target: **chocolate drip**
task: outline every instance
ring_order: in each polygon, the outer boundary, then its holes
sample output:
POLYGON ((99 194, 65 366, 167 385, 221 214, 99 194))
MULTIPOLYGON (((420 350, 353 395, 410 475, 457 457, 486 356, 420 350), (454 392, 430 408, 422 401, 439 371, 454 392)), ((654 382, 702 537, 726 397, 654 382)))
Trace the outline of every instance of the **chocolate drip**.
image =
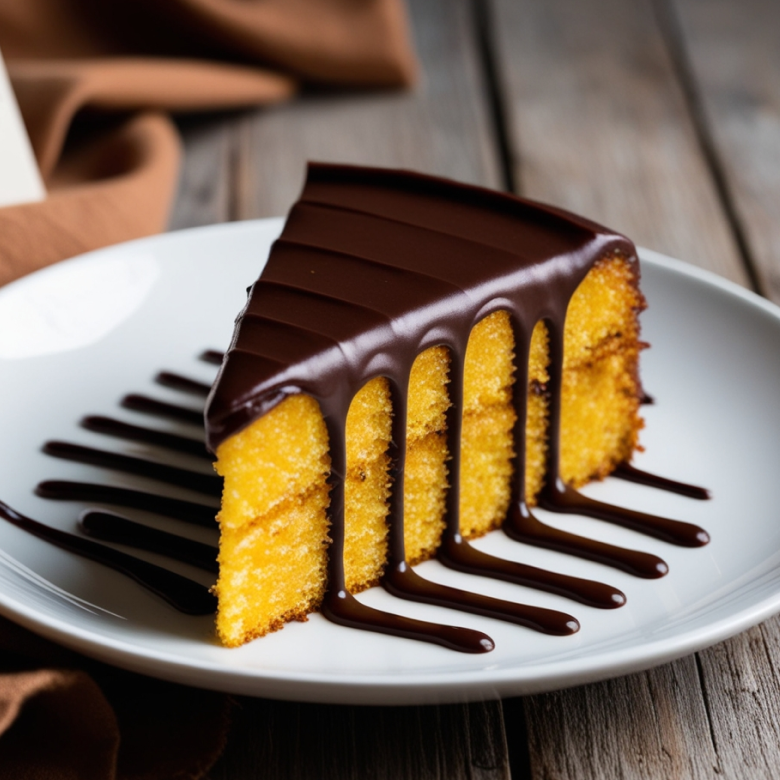
POLYGON ((121 404, 124 408, 148 414, 185 422, 199 426, 203 425, 203 415, 202 411, 192 409, 168 403, 139 394, 129 394, 122 399, 121 404))
POLYGON ((59 441, 49 441, 43 445, 43 450, 46 454, 62 459, 95 465, 101 467, 142 476, 185 488, 218 498, 221 494, 223 480, 215 475, 196 472, 141 458, 105 451, 90 447, 59 441))
POLYGON ((184 392, 205 397, 207 396, 211 388, 211 384, 206 384, 172 372, 164 371, 157 374, 155 380, 158 384, 184 392))
POLYGON ((217 558, 219 550, 214 546, 205 544, 141 524, 117 514, 93 510, 87 510, 79 516, 79 526, 86 535, 100 540, 114 542, 160 554, 195 566, 211 573, 218 574, 217 558))
POLYGON ((209 528, 215 528, 215 517, 218 510, 205 505, 131 489, 105 485, 68 481, 48 480, 38 484, 35 490, 36 495, 47 499, 93 502, 139 509, 158 514, 192 524, 209 528))
POLYGON ((82 419, 81 426, 88 430, 107 435, 132 441, 138 441, 155 445, 168 449, 202 458, 211 462, 214 458, 205 447, 202 441, 179 435, 129 424, 112 418, 101 416, 89 416, 82 419))
MULTIPOLYGON (((406 618, 364 606, 346 590, 343 558, 344 542, 344 522, 332 524, 330 534, 332 539, 328 557, 328 572, 329 586, 322 604, 321 611, 331 621, 341 625, 424 641, 468 653, 483 653, 494 649, 494 642, 489 636, 478 631, 406 618)), ((335 515, 343 517, 344 501, 344 476, 346 472, 346 453, 344 423, 340 429, 336 428, 337 421, 345 420, 346 414, 344 409, 344 417, 326 419, 329 429, 331 445, 330 506, 335 515)))
POLYGON ((398 566, 389 568, 382 579, 382 585, 391 594, 400 598, 468 612, 517 624, 543 633, 562 636, 576 633, 581 626, 573 616, 561 612, 488 597, 427 581, 418 575, 405 561, 398 566))
POLYGON ((592 607, 607 609, 620 607, 626 603, 625 594, 618 589, 600 582, 564 575, 518 562, 510 561, 492 556, 476 549, 460 537, 453 538, 447 534, 437 552, 437 559, 449 568, 470 574, 498 579, 544 591, 580 602, 592 607))
MULTIPOLYGON (((697 526, 610 505, 585 497, 566 485, 560 477, 560 431, 563 366, 563 332, 565 308, 563 313, 548 320, 550 359, 550 392, 549 431, 545 485, 538 498, 541 507, 554 512, 585 515, 617 524, 680 546, 697 547, 709 543, 709 534, 697 526)), ((505 530, 513 538, 606 563, 643 577, 652 578, 663 576, 668 572, 668 565, 660 558, 599 543, 557 530, 543 524, 532 516, 525 503, 522 480, 515 479, 518 490, 516 501, 505 524, 505 530)), ((523 441, 515 439, 516 447, 524 446, 523 441)))
POLYGON ((455 651, 475 654, 488 652, 494 649, 495 643, 490 637, 479 631, 418 620, 394 615, 363 605, 345 590, 336 590, 331 587, 326 594, 321 609, 322 614, 331 621, 343 626, 433 643, 455 651))
POLYGON ((219 366, 222 364, 224 357, 224 353, 220 351, 209 349, 211 350, 204 350, 199 356, 199 360, 219 366))
MULTIPOLYGON (((329 591, 322 611, 337 621, 347 600, 343 568, 344 525, 345 423, 350 400, 365 383, 378 375, 388 378, 394 412, 387 571, 382 584, 397 595, 479 612, 462 594, 424 582, 406 563, 403 539, 403 488, 406 436, 406 395, 412 362, 426 348, 443 344, 450 352, 450 408, 447 421, 450 478, 446 502, 446 526, 438 559, 453 568, 527 584, 606 608, 620 606, 626 596, 609 586, 555 575, 476 553, 461 537, 459 509, 461 418, 463 407, 463 363, 470 330, 482 319, 497 310, 509 311, 514 332, 516 357, 513 499, 503 528, 513 538, 599 561, 645 578, 664 576, 669 567, 657 556, 591 541, 544 525, 528 511, 524 489, 525 461, 525 416, 531 334, 537 322, 544 321, 550 334, 550 421, 544 505, 555 510, 593 515, 678 544, 698 547, 709 539, 698 527, 593 502, 559 485, 560 400, 563 357, 563 325, 570 298, 595 261, 618 254, 634 263, 635 251, 629 240, 565 212, 509 196, 407 172, 312 164, 305 187, 237 323, 236 333, 206 405, 207 437, 211 450, 293 393, 306 393, 317 399, 328 427, 332 463, 330 517, 332 542, 328 559, 329 591)), ((352 616, 349 624, 380 631, 375 614, 364 622, 352 616)), ((546 628, 573 626, 567 619, 548 614, 546 628)), ((505 620, 510 612, 492 604, 505 620)))
POLYGON ((611 475, 621 479, 668 491, 699 500, 707 500, 711 498, 710 492, 703 488, 693 485, 676 481, 640 470, 627 463, 620 463, 611 475))
POLYGON ((540 495, 538 504, 545 509, 555 512, 579 514, 610 522, 662 540, 675 545, 687 547, 700 547, 709 543, 710 538, 706 531, 695 525, 610 505, 584 496, 558 480, 555 484, 547 486, 540 495))
POLYGON ((634 576, 646 579, 655 579, 665 576, 669 570, 668 565, 660 558, 651 554, 619 547, 580 536, 546 525, 536 518, 525 505, 515 503, 511 507, 503 526, 505 533, 514 540, 594 561, 626 572, 634 576))
POLYGON ((180 611, 192 615, 206 615, 216 611, 216 598, 206 587, 194 581, 160 567, 93 541, 51 527, 18 513, 0 500, 0 516, 14 525, 61 548, 109 567, 124 574, 159 596, 180 611))

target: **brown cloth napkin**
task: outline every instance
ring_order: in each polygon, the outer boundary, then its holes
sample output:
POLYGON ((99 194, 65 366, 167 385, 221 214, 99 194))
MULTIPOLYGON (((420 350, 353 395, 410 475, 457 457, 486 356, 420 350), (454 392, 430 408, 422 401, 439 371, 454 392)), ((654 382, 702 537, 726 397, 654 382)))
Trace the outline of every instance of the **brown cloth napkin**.
POLYGON ((0 617, 0 732, 0 777, 12 780, 178 780, 200 777, 212 766, 224 746, 228 726, 230 702, 227 696, 160 681, 127 672, 85 658, 39 637, 0 617))
MULTIPOLYGON (((180 151, 177 131, 165 112, 236 108, 276 102, 291 97, 302 83, 356 86, 405 86, 416 74, 401 0, 0 0, 0 44, 49 194, 44 202, 0 208, 0 285, 62 259, 104 245, 160 231, 165 227, 176 185, 180 151)), ((95 780, 141 780, 201 778, 220 753, 226 735, 228 702, 225 696, 161 682, 111 668, 72 653, 0 618, 0 777, 95 780)))
POLYGON ((405 86, 414 79, 415 63, 409 44, 402 0, 81 0, 0 0, 0 45, 49 194, 45 202, 0 209, 0 285, 56 261, 104 245, 157 232, 165 227, 177 180, 179 141, 171 121, 161 112, 224 109, 277 102, 293 95, 301 82, 355 86, 405 86), (115 119, 107 131, 105 116, 115 119))

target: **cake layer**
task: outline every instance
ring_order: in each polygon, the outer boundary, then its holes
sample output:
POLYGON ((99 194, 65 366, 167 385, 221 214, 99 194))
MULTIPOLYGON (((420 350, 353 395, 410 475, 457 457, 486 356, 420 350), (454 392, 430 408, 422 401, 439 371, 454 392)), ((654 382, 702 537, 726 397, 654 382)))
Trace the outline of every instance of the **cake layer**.
MULTIPOLYGON (((319 406, 310 396, 292 396, 219 447, 217 469, 225 479, 225 498, 220 516, 221 525, 242 537, 246 548, 268 545, 269 552, 241 558, 229 543, 222 545, 220 578, 217 589, 221 604, 255 604, 245 628, 236 629, 236 613, 220 611, 219 630, 224 643, 235 645, 280 626, 278 614, 299 618, 317 608, 324 596, 328 532, 327 480, 330 472, 328 434, 319 406), (277 593, 264 620, 257 618, 271 583, 298 579, 298 586, 277 593), (293 537, 299 544, 291 570, 289 546, 293 537), (285 507, 295 507, 286 516, 294 531, 283 528, 285 507), (304 527, 307 545, 298 542, 304 527)), ((593 269, 571 301, 565 334, 561 460, 561 475, 575 486, 604 475, 634 452, 639 427, 635 311, 642 303, 623 258, 605 260, 593 269)), ((475 325, 466 349, 461 449, 460 529, 465 539, 480 536, 501 525, 510 501, 514 451, 513 431, 517 416, 513 402, 515 344, 508 313, 496 312, 475 325)), ((347 590, 355 593, 377 583, 386 565, 388 500, 392 489, 391 463, 392 403, 388 381, 380 377, 369 381, 353 398, 346 421, 346 451, 344 567, 347 590)), ((414 362, 409 383, 404 492, 404 536, 407 560, 413 565, 434 555, 444 529, 448 466, 447 426, 449 353, 444 347, 425 350, 414 362)), ((531 341, 529 363, 526 462, 526 488, 531 505, 542 485, 546 465, 548 354, 547 330, 539 324, 531 341)))
POLYGON ((545 483, 561 478, 575 485, 605 474, 634 451, 639 427, 638 334, 636 314, 643 307, 633 246, 624 238, 571 215, 509 196, 411 173, 313 165, 306 186, 238 320, 234 338, 207 404, 207 435, 225 484, 222 506, 218 630, 224 643, 233 646, 316 609, 327 592, 335 594, 329 610, 342 608, 338 593, 358 591, 377 582, 387 567, 433 556, 444 534, 476 537, 500 525, 513 501, 532 504, 545 483), (280 578, 285 583, 271 599, 264 591, 280 578), (296 528, 284 528, 284 510, 296 528))

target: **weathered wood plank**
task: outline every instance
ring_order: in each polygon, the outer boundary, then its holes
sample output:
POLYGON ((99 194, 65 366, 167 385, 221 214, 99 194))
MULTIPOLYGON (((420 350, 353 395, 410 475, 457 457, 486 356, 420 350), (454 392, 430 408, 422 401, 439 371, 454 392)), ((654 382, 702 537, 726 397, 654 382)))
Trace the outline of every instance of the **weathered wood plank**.
POLYGON ((177 196, 169 222, 169 229, 173 230, 227 221, 233 217, 231 213, 231 195, 233 190, 230 161, 235 142, 234 118, 223 116, 183 117, 178 123, 184 146, 184 162, 179 182, 177 196))
POLYGON ((695 656, 691 656, 676 663, 663 666, 649 672, 560 692, 525 699, 530 748, 530 759, 534 778, 602 778, 606 780, 629 777, 654 778, 710 778, 719 772, 716 755, 711 741, 706 711, 700 690, 695 656))
POLYGON ((230 740, 243 747, 240 753, 230 748, 209 775, 210 780, 329 780, 361 780, 368 777, 377 780, 405 780, 410 777, 432 780, 510 780, 500 702, 430 707, 342 707, 242 699, 230 740))
MULTIPOLYGON (((705 267, 744 284, 749 279, 682 89, 665 40, 650 2, 622 3, 617 0, 588 0, 575 4, 559 0, 494 0, 492 30, 515 180, 522 193, 561 205, 622 230, 640 243, 705 267)), ((646 673, 524 700, 533 778, 710 777, 720 770, 695 656, 646 673)))
POLYGON ((776 618, 699 654, 705 696, 709 706, 713 737, 723 774, 728 777, 772 778, 777 776, 777 768, 780 764, 780 676, 778 664, 780 657, 780 621, 776 618))
POLYGON ((485 95, 485 87, 474 38, 472 11, 469 0, 424 0, 410 5, 417 49, 423 65, 420 83, 408 92, 315 93, 291 103, 255 113, 244 135, 248 165, 254 179, 254 189, 244 187, 242 216, 273 216, 286 213, 300 191, 307 159, 399 167, 405 167, 489 186, 499 186, 501 179, 485 95))
POLYGON ((515 179, 522 193, 585 214, 631 236, 637 243, 687 260, 741 283, 748 281, 692 123, 650 1, 590 0, 574 3, 563 0, 494 0, 493 9, 495 42, 515 165, 515 179))
MULTIPOLYGON (((780 5, 770 0, 748 0, 738 3, 727 0, 665 0, 659 3, 679 52, 680 64, 720 181, 736 230, 753 265, 761 292, 780 303, 780 46, 780 5)), ((780 679, 780 620, 775 618, 745 633, 699 654, 704 694, 709 706, 712 734, 725 777, 773 777, 780 762, 780 679)))
POLYGON ((677 26, 698 103, 718 160, 724 185, 733 205, 734 215, 743 232, 746 249, 754 263, 762 292, 780 303, 780 44, 780 5, 774 0, 677 0, 672 5, 671 19, 677 26))

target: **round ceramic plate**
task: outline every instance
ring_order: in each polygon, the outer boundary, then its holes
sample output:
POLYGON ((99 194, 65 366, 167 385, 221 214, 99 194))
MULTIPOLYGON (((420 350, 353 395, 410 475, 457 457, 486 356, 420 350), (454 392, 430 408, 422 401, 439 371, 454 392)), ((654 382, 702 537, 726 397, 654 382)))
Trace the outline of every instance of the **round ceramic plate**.
MULTIPOLYGON (((711 488, 713 500, 698 501, 611 478, 585 489, 592 497, 702 525, 713 539, 704 549, 682 549, 597 520, 538 512, 550 524, 605 541, 658 554, 671 565, 663 580, 642 580, 598 564, 512 542, 497 531, 475 545, 496 555, 613 584, 628 594, 625 608, 604 612, 515 585, 454 573, 431 561, 417 568, 421 576, 494 596, 567 611, 580 618, 581 632, 569 637, 552 637, 490 619, 398 600, 376 587, 359 596, 365 603, 400 614, 482 630, 495 640, 496 650, 484 655, 464 655, 428 644, 339 627, 318 615, 237 649, 223 649, 215 639, 212 618, 185 617, 122 575, 56 548, 0 521, 0 611, 10 618, 51 639, 120 667, 197 686, 274 698, 370 704, 439 702, 534 693, 646 669, 726 638, 780 610, 779 447, 780 311, 769 303, 718 278, 652 252, 642 251, 643 285, 650 307, 642 316, 644 336, 653 346, 643 354, 643 381, 657 403, 645 408, 644 452, 634 462, 648 471, 711 488)), ((267 220, 223 225, 163 235, 98 251, 35 274, 0 290, 0 498, 25 514, 74 533, 81 503, 46 501, 32 492, 42 479, 73 479, 155 489, 153 482, 47 457, 40 448, 47 439, 63 439, 128 453, 152 454, 151 447, 112 440, 79 428, 78 421, 88 413, 194 434, 186 425, 155 421, 118 406, 123 394, 135 391, 196 408, 199 400, 153 383, 158 370, 170 370, 209 383, 217 369, 197 358, 205 348, 225 349, 248 285, 258 276, 282 220, 267 220)), ((205 541, 216 542, 216 532, 127 510, 135 518, 205 541)), ((210 585, 209 577, 183 564, 171 564, 151 554, 137 553, 210 585)), ((169 494, 196 499, 184 489, 166 488, 169 494)), ((172 459, 187 466, 187 455, 172 459)))

